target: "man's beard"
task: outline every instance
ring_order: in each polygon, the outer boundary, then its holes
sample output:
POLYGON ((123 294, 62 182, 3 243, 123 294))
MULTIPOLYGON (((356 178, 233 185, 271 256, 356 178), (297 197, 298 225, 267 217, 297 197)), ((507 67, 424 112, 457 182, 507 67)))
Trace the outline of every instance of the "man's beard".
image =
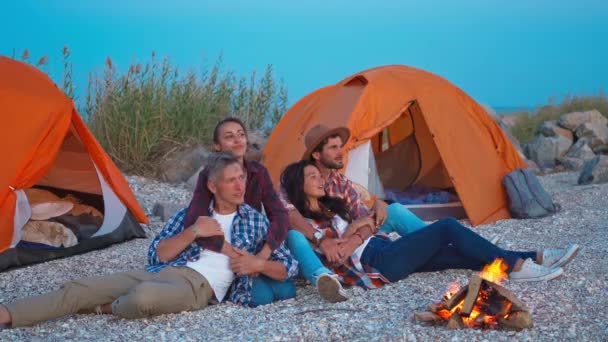
POLYGON ((327 159, 323 158, 322 157, 320 161, 323 166, 329 169, 338 170, 343 168, 344 166, 344 164, 342 162, 338 163, 327 159))

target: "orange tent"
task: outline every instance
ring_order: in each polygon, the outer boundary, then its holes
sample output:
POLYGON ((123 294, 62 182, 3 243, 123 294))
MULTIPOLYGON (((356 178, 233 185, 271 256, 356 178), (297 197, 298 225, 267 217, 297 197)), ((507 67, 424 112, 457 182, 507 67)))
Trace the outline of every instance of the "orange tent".
POLYGON ((284 116, 271 134, 263 156, 273 181, 278 184, 280 173, 285 166, 301 157, 304 152, 304 134, 319 122, 331 127, 346 126, 351 130, 351 138, 345 146, 347 153, 346 174, 360 175, 355 181, 369 188, 375 183, 366 176, 375 172, 381 185, 379 191, 371 191, 377 194, 384 188, 403 190, 415 184, 434 188, 455 190, 463 208, 473 225, 483 224, 510 217, 506 195, 501 182, 507 173, 519 167, 526 167, 516 150, 495 122, 479 104, 461 90, 443 78, 422 70, 405 66, 391 65, 366 70, 346 78, 336 84, 319 89, 301 99, 284 116), (370 150, 371 162, 367 162, 365 150, 370 150))
MULTIPOLYGON (((28 220, 31 210, 23 190, 34 186, 77 193, 85 197, 91 195, 104 201, 98 207, 105 212, 103 225, 96 234, 101 242, 94 243, 93 249, 103 245, 104 235, 111 234, 117 235, 116 229, 123 229, 126 222, 130 223, 130 233, 124 232, 122 239, 137 236, 143 236, 144 232, 136 221, 147 222, 147 217, 137 201, 124 177, 90 132, 76 110, 72 100, 60 91, 44 73, 31 66, 0 55, 0 111, 2 122, 0 126, 0 147, 3 161, 0 170, 0 268, 26 263, 16 257, 15 245, 19 242, 20 230, 28 220), (13 261, 4 263, 9 253, 13 261)), ((74 252, 82 252, 84 247, 80 246, 74 252)), ((31 258, 31 262, 40 261, 31 258)))

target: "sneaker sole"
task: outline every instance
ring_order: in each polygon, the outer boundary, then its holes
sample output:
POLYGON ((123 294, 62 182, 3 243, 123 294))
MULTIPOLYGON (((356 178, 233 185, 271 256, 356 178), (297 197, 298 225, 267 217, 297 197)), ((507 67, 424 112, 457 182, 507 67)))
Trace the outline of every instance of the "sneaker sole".
POLYGON ((519 282, 525 282, 542 281, 546 281, 554 279, 560 276, 564 273, 563 269, 559 268, 554 272, 550 273, 540 277, 530 278, 523 278, 519 279, 515 278, 516 279, 510 279, 510 281, 519 282))
POLYGON ((574 244, 565 255, 549 267, 554 268, 561 267, 569 263, 577 254, 580 249, 580 245, 574 244))
POLYGON ((330 276, 322 275, 317 281, 317 286, 320 296, 325 300, 332 303, 342 302, 347 300, 348 298, 340 294, 340 286, 335 279, 330 276))

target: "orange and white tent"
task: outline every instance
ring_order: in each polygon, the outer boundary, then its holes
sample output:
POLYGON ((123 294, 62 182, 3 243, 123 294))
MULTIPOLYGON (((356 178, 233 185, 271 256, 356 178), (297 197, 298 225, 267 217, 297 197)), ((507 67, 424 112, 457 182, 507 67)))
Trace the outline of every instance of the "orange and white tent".
POLYGON ((0 144, 2 164, 0 168, 0 271, 7 268, 83 252, 135 237, 144 237, 145 233, 138 222, 147 223, 147 217, 138 203, 125 178, 88 129, 76 110, 72 100, 59 90, 47 75, 31 66, 0 55, 0 144), (21 239, 21 230, 31 217, 31 208, 24 190, 34 187, 48 189, 59 195, 69 193, 76 194, 82 198, 91 198, 90 204, 103 213, 103 224, 89 239, 81 241, 75 246, 63 249, 43 250, 29 250, 16 247, 21 239))
MULTIPOLYGON (((347 126, 351 131, 351 138, 346 145, 347 159, 344 171, 349 178, 367 188, 381 199, 386 188, 404 190, 413 185, 455 190, 460 201, 454 204, 460 207, 474 226, 510 217, 506 194, 501 182, 506 173, 525 165, 509 140, 483 107, 457 87, 441 77, 419 69, 397 65, 369 69, 350 76, 334 85, 321 88, 304 97, 288 110, 273 131, 264 150, 263 159, 277 187, 280 174, 285 166, 301 158, 305 150, 304 137, 309 129, 320 123, 330 127, 347 126)), ((430 206, 418 212, 434 212, 436 218, 452 214, 448 206, 430 206)))

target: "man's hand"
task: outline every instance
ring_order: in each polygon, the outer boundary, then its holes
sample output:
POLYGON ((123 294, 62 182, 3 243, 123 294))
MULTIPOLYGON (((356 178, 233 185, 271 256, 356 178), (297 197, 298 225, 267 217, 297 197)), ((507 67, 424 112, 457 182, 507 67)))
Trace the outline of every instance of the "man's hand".
POLYGON ((387 212, 387 204, 384 202, 380 200, 376 200, 376 201, 373 208, 375 219, 375 227, 374 231, 378 230, 380 226, 384 224, 387 218, 388 213, 387 212))
POLYGON ((195 232, 197 237, 223 236, 224 233, 218 221, 211 217, 207 216, 199 216, 195 222, 192 227, 195 232))
POLYGON ((255 276, 259 275, 263 271, 266 260, 260 258, 247 252, 233 247, 234 251, 239 255, 230 258, 230 264, 231 270, 235 273, 240 276, 244 275, 255 276))
POLYGON ((330 263, 336 263, 340 261, 339 244, 347 241, 343 239, 339 239, 327 238, 322 240, 319 246, 320 249, 330 263))

